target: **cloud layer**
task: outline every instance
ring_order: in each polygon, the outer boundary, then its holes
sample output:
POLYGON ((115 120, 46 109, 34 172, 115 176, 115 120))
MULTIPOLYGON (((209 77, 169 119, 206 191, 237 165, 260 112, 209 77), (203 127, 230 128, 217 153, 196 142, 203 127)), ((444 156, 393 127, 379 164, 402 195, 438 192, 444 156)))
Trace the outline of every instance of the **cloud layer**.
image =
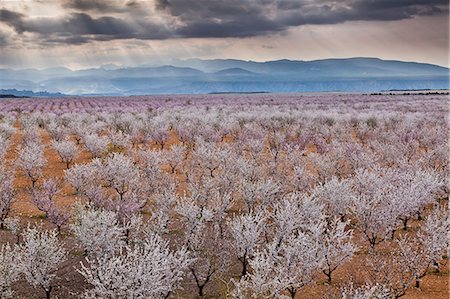
MULTIPOLYGON (((274 33, 282 33, 290 28, 311 24, 337 24, 349 21, 392 21, 413 18, 417 16, 448 14, 448 0, 346 0, 336 1, 314 0, 282 0, 278 1, 262 0, 168 0, 140 1, 136 0, 120 1, 67 0, 54 3, 54 9, 57 13, 51 16, 33 15, 32 9, 19 11, 4 7, 0 11, 0 21, 6 29, 13 30, 15 36, 31 35, 41 44, 81 44, 93 41, 105 41, 126 39, 153 40, 188 38, 233 38, 262 36, 274 33)), ((7 44, 7 38, 0 32, 0 46, 7 44)))

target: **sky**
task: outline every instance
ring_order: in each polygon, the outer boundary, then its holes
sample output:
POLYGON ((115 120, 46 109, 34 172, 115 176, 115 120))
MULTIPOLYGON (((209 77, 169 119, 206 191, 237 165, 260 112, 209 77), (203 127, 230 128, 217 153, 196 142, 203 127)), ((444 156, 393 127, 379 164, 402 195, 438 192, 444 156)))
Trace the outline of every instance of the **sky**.
POLYGON ((81 69, 110 64, 121 66, 154 65, 167 64, 174 60, 196 58, 205 59, 228 58, 259 61, 284 59, 303 60, 355 57, 378 57, 384 59, 424 62, 445 66, 449 66, 449 0, 443 0, 220 0, 0 0, 0 68, 43 68, 63 66, 73 69, 81 69))

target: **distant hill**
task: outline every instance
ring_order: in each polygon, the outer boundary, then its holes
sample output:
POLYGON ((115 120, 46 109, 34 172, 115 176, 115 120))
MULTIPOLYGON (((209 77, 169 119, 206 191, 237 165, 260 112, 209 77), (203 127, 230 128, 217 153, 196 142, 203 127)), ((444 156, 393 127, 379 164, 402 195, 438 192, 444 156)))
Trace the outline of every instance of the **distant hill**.
POLYGON ((40 97, 63 97, 67 95, 65 95, 61 93, 51 93, 44 91, 35 92, 28 90, 7 89, 0 89, 0 97, 3 98, 13 97, 14 98, 19 98, 40 97))
POLYGON ((354 92, 378 92, 383 90, 449 89, 449 68, 423 63, 383 60, 376 58, 349 58, 347 59, 330 59, 307 61, 283 60, 260 62, 227 59, 207 60, 194 59, 173 61, 172 65, 129 67, 121 67, 113 65, 106 65, 102 67, 74 71, 61 67, 38 70, 34 69, 15 70, 9 69, 0 69, 0 88, 8 90, 31 90, 40 95, 21 94, 13 93, 20 96, 62 96, 62 94, 98 94, 119 95, 184 93, 188 94, 209 93, 270 92, 310 92, 331 91, 354 92), (45 90, 49 95, 42 94, 36 90, 45 90))
POLYGON ((221 70, 214 73, 214 74, 219 75, 257 75, 259 74, 240 68, 229 68, 227 69, 221 70))
POLYGON ((205 72, 216 72, 225 69, 234 68, 238 68, 257 73, 272 74, 296 74, 315 75, 320 77, 331 76, 373 76, 422 76, 426 75, 437 76, 448 76, 449 69, 435 65, 423 63, 386 60, 382 60, 378 58, 348 58, 346 59, 328 59, 308 61, 284 60, 261 62, 248 61, 228 59, 204 60, 194 59, 182 61, 175 61, 173 65, 182 67, 187 66, 198 69, 205 72))

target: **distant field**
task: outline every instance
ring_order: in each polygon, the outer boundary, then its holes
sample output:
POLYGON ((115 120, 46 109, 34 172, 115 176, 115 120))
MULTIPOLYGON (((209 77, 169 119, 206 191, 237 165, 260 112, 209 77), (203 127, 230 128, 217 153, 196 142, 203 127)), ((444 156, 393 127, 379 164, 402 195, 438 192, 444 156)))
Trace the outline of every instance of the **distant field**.
MULTIPOLYGON (((375 94, 345 93, 330 93, 275 94, 270 93, 252 94, 221 94, 199 95, 175 95, 123 96, 113 97, 109 96, 48 98, 27 98, 21 99, 13 98, 0 100, 0 111, 4 113, 9 112, 50 112, 58 114, 86 112, 90 113, 99 112, 144 112, 148 109, 182 109, 186 110, 210 107, 234 110, 247 106, 252 109, 262 106, 272 106, 276 107, 289 105, 289 108, 316 111, 319 105, 326 105, 327 110, 349 113, 355 112, 374 113, 384 110, 396 109, 392 112, 421 110, 419 112, 432 112, 428 109, 446 109, 445 101, 448 100, 448 91, 442 90, 426 90, 422 91, 388 91, 375 94), (423 107, 422 103, 437 103, 428 108, 423 107), (403 107, 406 103, 410 108, 403 107), (373 112, 369 109, 374 106, 373 112)), ((169 112, 163 110, 159 112, 169 112)))

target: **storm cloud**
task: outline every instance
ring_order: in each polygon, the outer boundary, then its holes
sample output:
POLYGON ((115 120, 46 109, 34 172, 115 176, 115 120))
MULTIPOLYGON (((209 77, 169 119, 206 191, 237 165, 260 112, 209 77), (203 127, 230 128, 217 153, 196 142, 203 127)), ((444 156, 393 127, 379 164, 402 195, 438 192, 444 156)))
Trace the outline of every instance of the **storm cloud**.
POLYGON ((84 0, 68 0, 62 2, 62 7, 68 9, 73 9, 81 11, 93 11, 106 13, 129 12, 135 9, 139 9, 140 7, 139 2, 133 1, 135 0, 125 1, 110 0, 106 1, 84 0))
POLYGON ((34 16, 26 13, 5 9, 0 9, 0 22, 11 28, 19 35, 27 32, 37 35, 39 41, 46 43, 80 44, 95 40, 100 41, 123 39, 158 40, 181 38, 210 38, 253 37, 282 32, 294 27, 311 24, 335 24, 351 21, 392 21, 412 18, 416 16, 448 14, 449 2, 441 0, 344 0, 340 1, 286 0, 275 1, 263 0, 198 0, 112 1, 66 0, 60 6, 61 14, 57 16, 34 16))

